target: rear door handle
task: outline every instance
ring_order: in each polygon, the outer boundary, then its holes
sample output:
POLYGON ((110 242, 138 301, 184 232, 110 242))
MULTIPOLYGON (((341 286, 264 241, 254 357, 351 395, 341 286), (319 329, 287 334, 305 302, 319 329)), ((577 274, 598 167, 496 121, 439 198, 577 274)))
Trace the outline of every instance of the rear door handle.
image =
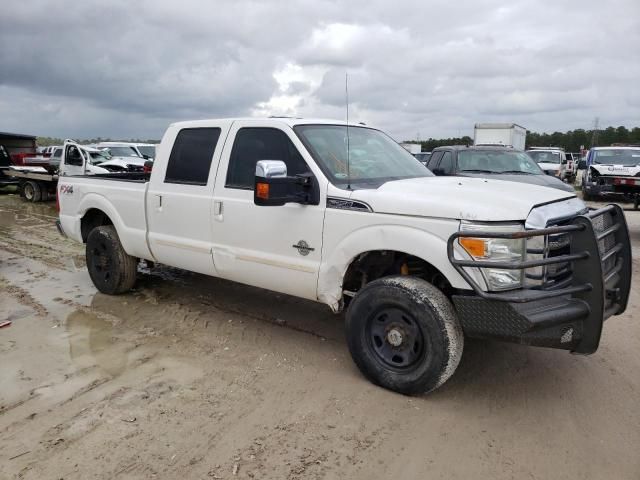
POLYGON ((217 220, 222 221, 223 217, 223 202, 221 201, 214 201, 214 216, 217 220))

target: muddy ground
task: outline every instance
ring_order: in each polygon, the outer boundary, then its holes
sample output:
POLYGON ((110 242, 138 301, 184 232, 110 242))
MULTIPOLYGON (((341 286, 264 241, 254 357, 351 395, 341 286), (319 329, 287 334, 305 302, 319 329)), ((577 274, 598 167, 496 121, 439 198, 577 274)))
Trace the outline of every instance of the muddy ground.
POLYGON ((352 363, 343 337, 342 318, 313 303, 170 268, 142 272, 135 292, 115 298, 96 293, 85 269, 83 247, 60 237, 54 228, 54 205, 27 204, 14 195, 0 195, 0 321, 12 320, 11 326, 0 329, 0 478, 50 479, 247 478, 263 479, 480 478, 503 479, 640 479, 640 314, 636 313, 640 303, 640 212, 627 211, 634 244, 634 284, 628 313, 607 322, 600 350, 590 357, 571 356, 567 352, 468 340, 459 370, 445 386, 429 396, 409 398, 375 387, 365 380, 352 363))

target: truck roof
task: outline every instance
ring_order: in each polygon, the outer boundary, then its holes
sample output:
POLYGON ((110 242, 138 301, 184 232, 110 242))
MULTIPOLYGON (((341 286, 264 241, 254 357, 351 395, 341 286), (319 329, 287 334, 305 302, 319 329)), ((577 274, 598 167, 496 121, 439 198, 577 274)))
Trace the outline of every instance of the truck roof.
POLYGON ((476 129, 507 129, 511 128, 516 127, 526 130, 526 128, 520 125, 513 123, 476 123, 475 126, 476 129))
MULTIPOLYGON (((215 122, 226 121, 263 121, 275 124, 283 124, 292 127, 300 125, 316 124, 337 125, 347 125, 347 122, 341 120, 329 119, 290 117, 242 117, 238 118, 226 118, 208 119, 188 121, 175 122, 170 125, 183 128, 205 127, 215 122)), ((363 123, 359 123, 349 122, 349 126, 358 127, 362 127, 373 128, 363 123)))
POLYGON ((497 144, 482 144, 478 145, 455 145, 434 147, 433 151, 449 149, 451 150, 468 151, 506 151, 510 152, 517 151, 521 151, 508 146, 497 144))
POLYGON ((636 150, 640 149, 640 146, 600 146, 598 147, 592 147, 591 150, 609 150, 613 149, 618 150, 636 150))

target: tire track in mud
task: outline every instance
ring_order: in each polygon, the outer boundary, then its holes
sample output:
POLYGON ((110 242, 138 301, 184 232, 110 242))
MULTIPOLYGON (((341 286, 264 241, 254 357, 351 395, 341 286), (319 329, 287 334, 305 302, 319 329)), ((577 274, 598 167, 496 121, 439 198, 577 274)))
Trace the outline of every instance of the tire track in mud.
POLYGON ((45 306, 36 300, 26 289, 10 283, 6 278, 0 276, 0 290, 3 290, 12 296, 21 304, 34 310, 37 316, 44 317, 48 316, 48 311, 45 306))

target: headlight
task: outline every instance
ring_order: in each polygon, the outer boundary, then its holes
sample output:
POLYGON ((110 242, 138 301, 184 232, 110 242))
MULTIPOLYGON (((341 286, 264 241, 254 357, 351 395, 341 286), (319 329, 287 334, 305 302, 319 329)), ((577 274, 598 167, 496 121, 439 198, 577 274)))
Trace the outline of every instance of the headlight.
MULTIPOLYGON (((478 238, 470 237, 461 237, 458 241, 467 253, 475 260, 503 262, 515 262, 524 260, 526 249, 526 243, 525 239, 478 238)), ((490 291, 494 291, 512 289, 522 287, 524 273, 522 269, 480 268, 490 291)), ((462 221, 460 231, 478 231, 513 232, 523 231, 523 224, 503 224, 499 225, 474 223, 462 221)))

